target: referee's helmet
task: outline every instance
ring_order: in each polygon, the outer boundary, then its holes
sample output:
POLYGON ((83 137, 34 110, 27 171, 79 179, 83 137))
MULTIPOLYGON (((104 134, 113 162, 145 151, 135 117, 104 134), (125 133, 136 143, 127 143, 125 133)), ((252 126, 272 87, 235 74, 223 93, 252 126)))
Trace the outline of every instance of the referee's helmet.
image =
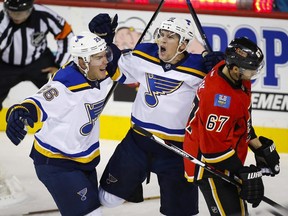
POLYGON ((4 0, 4 7, 6 10, 17 11, 23 11, 31 9, 33 6, 34 0, 4 0))

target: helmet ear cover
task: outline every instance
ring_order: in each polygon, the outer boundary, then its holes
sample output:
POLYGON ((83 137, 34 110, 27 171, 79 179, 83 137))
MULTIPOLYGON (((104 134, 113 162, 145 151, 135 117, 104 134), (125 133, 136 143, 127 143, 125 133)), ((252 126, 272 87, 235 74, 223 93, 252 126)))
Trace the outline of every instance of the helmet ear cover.
POLYGON ((227 68, 230 70, 232 70, 234 66, 239 67, 235 64, 230 64, 226 62, 227 68))
POLYGON ((33 6, 34 0, 4 0, 3 5, 4 5, 4 9, 6 10, 15 11, 25 11, 31 9, 33 6))

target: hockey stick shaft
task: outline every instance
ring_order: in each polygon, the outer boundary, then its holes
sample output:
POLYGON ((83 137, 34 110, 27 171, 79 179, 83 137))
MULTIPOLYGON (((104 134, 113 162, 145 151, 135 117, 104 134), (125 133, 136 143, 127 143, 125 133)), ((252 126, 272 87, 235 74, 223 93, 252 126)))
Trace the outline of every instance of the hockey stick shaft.
MULTIPOLYGON (((149 138, 157 143, 183 157, 200 166, 212 174, 238 187, 241 186, 241 183, 232 178, 231 178, 218 170, 200 161, 186 152, 180 148, 170 143, 166 142, 162 139, 154 135, 150 132, 136 125, 133 125, 133 128, 137 131, 149 138)), ((262 200, 263 201, 279 210, 284 212, 288 215, 288 209, 268 198, 264 196, 262 200)))
POLYGON ((236 186, 241 186, 239 185, 241 184, 233 179, 231 179, 227 176, 221 172, 219 172, 201 161, 192 156, 180 148, 170 143, 166 142, 162 139, 154 135, 150 132, 136 125, 134 125, 133 128, 137 131, 156 142, 157 143, 168 149, 173 151, 184 158, 186 158, 192 162, 202 167, 211 173, 221 178, 226 181, 235 185, 236 186))
POLYGON ((213 51, 212 50, 212 49, 207 38, 205 33, 200 22, 196 13, 190 0, 186 0, 186 3, 189 9, 190 13, 191 14, 194 21, 199 32, 203 42, 204 46, 205 49, 209 52, 213 51))
POLYGON ((156 10, 149 21, 146 27, 142 33, 136 44, 136 45, 140 43, 141 43, 141 42, 146 34, 148 30, 152 24, 154 20, 155 20, 163 5, 165 1, 166 0, 161 0, 156 10))
MULTIPOLYGON (((142 33, 135 46, 139 44, 142 41, 148 30, 152 24, 154 20, 155 20, 163 5, 165 1, 166 0, 161 0, 161 1, 158 6, 156 10, 149 21, 147 25, 142 33)), ((104 101, 103 110, 104 108, 108 102, 113 93, 116 88, 118 84, 118 82, 116 81, 114 81, 112 86, 109 91, 104 101)))

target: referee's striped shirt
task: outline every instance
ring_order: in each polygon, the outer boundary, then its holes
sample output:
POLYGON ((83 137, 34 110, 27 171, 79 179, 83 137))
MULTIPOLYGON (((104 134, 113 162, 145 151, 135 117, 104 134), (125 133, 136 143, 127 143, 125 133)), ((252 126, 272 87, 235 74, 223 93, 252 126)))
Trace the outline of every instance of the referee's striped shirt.
POLYGON ((47 38, 47 34, 52 33, 57 43, 57 50, 55 62, 55 66, 60 66, 70 60, 70 55, 68 52, 69 41, 73 34, 72 28, 66 21, 66 20, 50 9, 42 5, 34 4, 34 6, 30 16, 25 22, 19 25, 14 24, 9 18, 7 13, 3 10, 0 13, 0 52, 2 61, 9 64, 21 66, 28 65, 38 59, 48 46, 47 38))

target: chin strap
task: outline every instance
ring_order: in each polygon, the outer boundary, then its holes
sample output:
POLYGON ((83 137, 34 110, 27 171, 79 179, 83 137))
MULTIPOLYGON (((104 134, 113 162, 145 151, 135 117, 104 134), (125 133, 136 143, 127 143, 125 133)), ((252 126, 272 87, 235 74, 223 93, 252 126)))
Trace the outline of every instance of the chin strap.
POLYGON ((88 77, 89 65, 89 63, 87 62, 85 62, 86 68, 87 69, 83 69, 79 64, 77 64, 80 69, 84 72, 83 74, 88 80, 93 82, 97 80, 98 79, 93 80, 88 77))
POLYGON ((85 62, 85 64, 86 68, 84 69, 79 66, 84 72, 85 77, 88 79, 89 79, 88 76, 89 66, 88 62, 85 62))
POLYGON ((170 60, 164 62, 167 63, 171 63, 178 55, 183 53, 183 52, 187 50, 188 43, 185 48, 186 49, 184 49, 180 52, 178 51, 181 45, 180 43, 177 48, 177 52, 175 54, 170 60))
POLYGON ((234 82, 237 83, 241 82, 241 78, 242 74, 240 72, 240 76, 238 80, 234 79, 232 75, 231 76, 231 71, 229 67, 228 66, 228 71, 229 75, 234 82))

